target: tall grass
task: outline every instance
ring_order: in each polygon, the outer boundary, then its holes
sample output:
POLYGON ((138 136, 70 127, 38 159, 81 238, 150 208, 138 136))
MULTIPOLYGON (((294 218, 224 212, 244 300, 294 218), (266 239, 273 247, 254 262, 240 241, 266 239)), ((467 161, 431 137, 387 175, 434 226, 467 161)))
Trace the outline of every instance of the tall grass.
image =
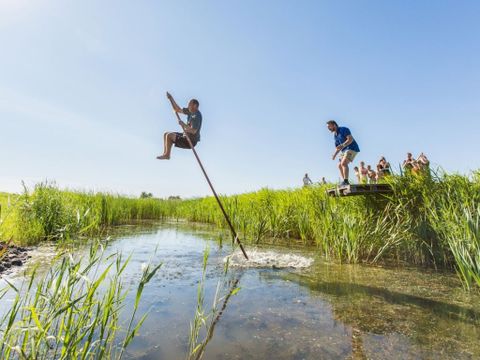
MULTIPOLYGON (((160 267, 148 265, 143 271, 141 280, 137 288, 136 297, 127 327, 123 328, 120 318, 121 311, 125 311, 124 302, 127 293, 122 280, 122 275, 128 263, 128 259, 124 261, 121 255, 115 254, 105 258, 101 246, 91 245, 88 260, 76 258, 71 252, 58 258, 45 276, 39 276, 34 271, 30 276, 29 280, 23 283, 25 287, 18 289, 10 283, 10 287, 16 294, 13 302, 0 321, 0 353, 2 359, 120 359, 145 319, 136 320, 135 316, 144 287, 160 267)), ((1 296, 5 295, 6 288, 1 296)))
MULTIPOLYGON (((393 187, 393 194, 386 196, 360 196, 341 198, 330 198, 325 191, 327 186, 318 186, 289 190, 276 190, 264 189, 251 193, 223 197, 226 209, 235 227, 247 241, 253 243, 290 239, 309 245, 315 245, 327 257, 349 263, 362 262, 371 263, 386 262, 396 264, 412 264, 444 269, 455 269, 467 288, 480 283, 480 172, 467 176, 453 175, 440 172, 431 174, 392 176, 385 180, 393 187)), ((15 205, 9 209, 9 215, 2 214, 0 236, 18 243, 31 243, 44 239, 62 239, 76 236, 97 234, 107 227, 140 219, 164 219, 171 218, 215 224, 220 227, 226 227, 225 220, 214 198, 209 197, 179 201, 172 201, 153 199, 133 199, 106 194, 61 191, 53 185, 40 184, 31 192, 26 192, 15 199, 15 205)))
POLYGON ((467 178, 459 176, 451 176, 448 182, 443 182, 438 185, 440 189, 435 198, 435 203, 428 203, 433 230, 441 241, 446 243, 455 262, 456 270, 466 287, 470 288, 475 284, 480 286, 480 173, 476 172, 474 175, 473 187, 467 178))
MULTIPOLYGON (((397 264, 411 264, 456 270, 467 288, 480 283, 480 176, 478 172, 469 177, 440 172, 431 174, 392 176, 386 180, 393 187, 393 194, 386 196, 361 196, 341 198, 332 198, 326 195, 326 186, 317 186, 292 190, 273 190, 265 189, 252 193, 223 197, 227 210, 235 226, 248 241, 255 242, 280 239, 297 239, 306 244, 315 245, 328 257, 347 262, 365 262, 369 263, 386 262, 397 264)), ((178 202, 173 215, 192 221, 208 222, 222 227, 226 224, 212 197, 178 202)))
POLYGON ((59 190, 54 184, 42 183, 35 186, 33 191, 25 190, 23 194, 16 197, 14 205, 3 210, 0 228, 0 238, 13 239, 14 243, 25 244, 31 244, 43 240, 60 240, 83 235, 87 236, 100 234, 107 227, 131 222, 135 220, 146 220, 163 219, 173 211, 169 208, 175 203, 157 199, 147 198, 137 199, 102 193, 87 193, 59 190))

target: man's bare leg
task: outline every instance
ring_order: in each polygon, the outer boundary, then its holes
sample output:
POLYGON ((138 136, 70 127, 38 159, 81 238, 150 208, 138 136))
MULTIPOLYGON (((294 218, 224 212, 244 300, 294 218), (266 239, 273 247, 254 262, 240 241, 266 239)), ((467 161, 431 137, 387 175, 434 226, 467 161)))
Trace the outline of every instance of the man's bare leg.
POLYGON ((338 168, 339 168, 342 181, 343 181, 344 178, 345 180, 344 173, 344 168, 342 164, 343 160, 342 158, 342 162, 341 160, 338 164, 338 168))
POLYGON ((164 138, 164 154, 160 156, 156 158, 162 160, 166 160, 170 159, 171 149, 174 143, 176 137, 176 133, 165 133, 164 138))
POLYGON ((169 133, 167 132, 165 132, 164 135, 164 149, 163 154, 165 154, 167 149, 166 150, 167 141, 167 137, 169 133))
POLYGON ((158 156, 157 155, 157 159, 166 159, 165 156, 165 155, 167 151, 167 141, 169 140, 167 140, 169 133, 170 132, 165 132, 164 135, 163 139, 164 141, 164 150, 162 155, 158 156))
POLYGON ((341 168, 343 168, 343 172, 341 169, 341 171, 343 175, 343 179, 348 181, 349 173, 349 168, 348 166, 350 162, 351 161, 344 157, 340 163, 341 168))

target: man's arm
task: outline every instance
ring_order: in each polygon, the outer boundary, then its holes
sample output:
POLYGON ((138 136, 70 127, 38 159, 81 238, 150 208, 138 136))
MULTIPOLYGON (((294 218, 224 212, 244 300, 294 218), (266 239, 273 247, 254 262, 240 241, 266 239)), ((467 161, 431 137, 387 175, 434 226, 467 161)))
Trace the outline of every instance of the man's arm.
POLYGON ((191 116, 190 123, 185 125, 184 129, 185 131, 186 132, 190 134, 195 135, 199 132, 201 125, 201 115, 198 113, 191 116))
POLYGON ((339 150, 337 146, 336 150, 332 156, 332 160, 335 160, 336 156, 337 156, 341 149, 340 148, 339 150))
POLYGON ((352 135, 347 135, 346 137, 346 141, 343 143, 337 146, 336 149, 339 151, 351 144, 353 142, 353 138, 352 135))
POLYGON ((182 108, 178 106, 178 105, 173 98, 173 97, 168 91, 166 94, 168 99, 170 100, 173 108, 175 112, 184 114, 184 112, 182 108))
POLYGON ((197 133, 198 129, 194 129, 191 125, 185 124, 183 128, 185 132, 190 134, 195 135, 197 133))

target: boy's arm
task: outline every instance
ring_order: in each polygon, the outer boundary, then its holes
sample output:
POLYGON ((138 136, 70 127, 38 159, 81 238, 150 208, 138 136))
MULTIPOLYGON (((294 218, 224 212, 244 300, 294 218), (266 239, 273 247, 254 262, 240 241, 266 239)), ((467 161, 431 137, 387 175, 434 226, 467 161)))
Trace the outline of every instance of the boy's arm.
POLYGON ((184 129, 187 133, 195 135, 199 131, 201 124, 201 115, 197 114, 192 116, 191 121, 188 125, 187 123, 186 126, 184 129))
POLYGON ((184 131, 190 134, 196 135, 194 134, 196 134, 198 130, 193 128, 191 125, 189 125, 185 124, 184 131))
POLYGON ((337 147, 332 157, 332 160, 335 160, 336 156, 337 156, 341 149, 340 149, 337 147))
POLYGON ((169 99, 175 112, 180 113, 184 113, 183 109, 180 107, 178 105, 173 98, 173 97, 168 91, 166 94, 168 99, 169 99))
POLYGON ((337 150, 339 150, 339 151, 351 144, 354 140, 352 135, 347 135, 346 137, 346 141, 343 143, 337 146, 337 150))

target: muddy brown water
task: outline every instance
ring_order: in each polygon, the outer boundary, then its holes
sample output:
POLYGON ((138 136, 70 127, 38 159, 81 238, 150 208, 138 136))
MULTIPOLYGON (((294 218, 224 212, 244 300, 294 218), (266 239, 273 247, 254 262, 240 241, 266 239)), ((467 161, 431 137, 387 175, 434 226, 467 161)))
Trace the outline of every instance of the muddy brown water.
MULTIPOLYGON (((241 289, 228 303, 205 354, 205 359, 480 359, 480 296, 477 292, 469 293, 464 291, 455 274, 441 273, 419 269, 395 269, 335 264, 317 256, 315 249, 301 249, 282 246, 268 246, 264 250, 313 258, 313 265, 307 268, 230 268, 228 276, 237 280, 241 289)), ((134 286, 140 277, 142 264, 152 257, 154 262, 162 262, 163 266, 145 290, 140 311, 150 313, 139 334, 128 349, 126 359, 184 359, 187 353, 189 329, 197 303, 197 287, 202 275, 201 264, 205 247, 209 245, 210 255, 206 281, 206 308, 210 306, 217 283, 222 276, 225 257, 231 253, 231 247, 225 242, 220 246, 218 233, 209 228, 170 224, 123 227, 124 231, 108 243, 107 252, 119 251, 132 257, 125 274, 127 284, 134 286)), ((46 247, 44 251, 40 248, 28 266, 44 262, 47 269, 52 251, 52 247, 46 247)), ((12 281, 22 282, 22 276, 20 272, 9 275, 12 281)), ((127 308, 134 301, 133 290, 127 299, 127 308)), ((9 302, 8 296, 1 301, 9 302)))

